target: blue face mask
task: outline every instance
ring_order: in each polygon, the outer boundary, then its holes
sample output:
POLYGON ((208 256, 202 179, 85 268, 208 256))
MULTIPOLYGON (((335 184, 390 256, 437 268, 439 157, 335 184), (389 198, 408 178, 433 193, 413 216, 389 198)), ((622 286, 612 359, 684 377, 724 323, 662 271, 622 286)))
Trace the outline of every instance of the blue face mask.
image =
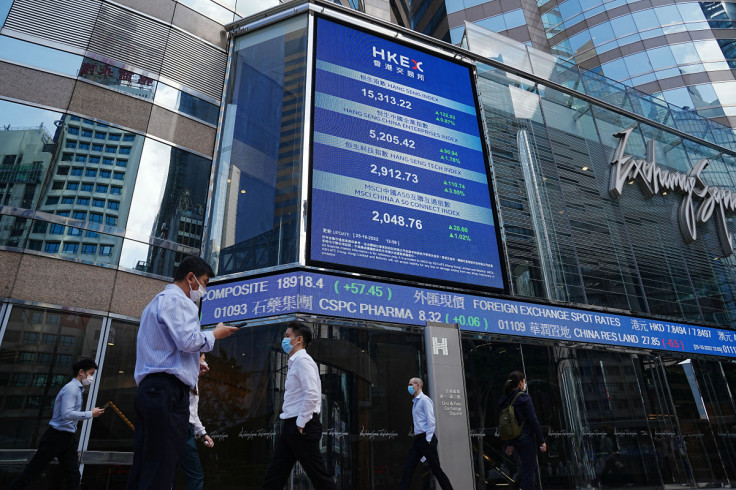
POLYGON ((408 390, 409 394, 413 396, 415 393, 415 387, 412 385, 408 385, 408 390))
POLYGON ((282 339, 281 345, 283 350, 286 354, 290 353, 293 347, 290 343, 291 342, 291 338, 286 337, 282 339))

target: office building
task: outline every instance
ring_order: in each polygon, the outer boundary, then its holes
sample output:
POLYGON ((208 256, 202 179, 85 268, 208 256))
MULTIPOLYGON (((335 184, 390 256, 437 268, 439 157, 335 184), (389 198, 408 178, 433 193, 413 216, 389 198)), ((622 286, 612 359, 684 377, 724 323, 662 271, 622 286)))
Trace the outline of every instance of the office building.
POLYGON ((648 94, 662 98, 671 104, 732 127, 736 127, 736 22, 736 4, 728 1, 714 2, 670 1, 663 2, 614 0, 587 2, 576 0, 553 0, 534 2, 519 0, 509 2, 464 0, 448 0, 446 4, 452 42, 461 42, 465 21, 500 33, 648 94))
MULTIPOLYGON (((14 0, 0 6, 0 186, 0 292, 0 417, 0 486, 10 481, 31 455, 50 417, 54 397, 78 357, 95 357, 101 369, 84 403, 90 406, 113 402, 103 417, 79 425, 83 484, 88 488, 123 489, 133 460, 136 330, 142 308, 169 281, 183 255, 203 255, 217 270, 201 308, 203 326, 246 320, 250 323, 207 354, 211 372, 200 381, 200 415, 216 447, 201 450, 206 488, 259 488, 277 436, 288 359, 279 347, 287 321, 305 321, 316 335, 308 351, 319 365, 322 389, 323 456, 340 489, 396 487, 411 440, 411 402, 405 388, 410 377, 422 376, 436 405, 442 464, 457 488, 483 489, 514 483, 514 463, 495 434, 501 390, 511 370, 522 369, 550 450, 539 458, 541 488, 665 488, 733 486, 736 479, 736 272, 732 238, 736 205, 736 133, 728 126, 625 85, 533 44, 548 37, 543 25, 520 42, 476 24, 463 24, 462 47, 443 42, 440 2, 253 2, 249 0, 182 1, 14 0)), ((59 467, 52 464, 41 477, 41 488, 59 480, 59 467)), ((305 473, 296 466, 289 484, 310 489, 305 473)), ((458 11, 445 2, 451 34, 458 11)), ((415 489, 429 485, 429 475, 416 476, 415 489)), ((503 18, 507 33, 516 29, 511 15, 503 18)), ((522 4, 523 14, 546 7, 522 4)))

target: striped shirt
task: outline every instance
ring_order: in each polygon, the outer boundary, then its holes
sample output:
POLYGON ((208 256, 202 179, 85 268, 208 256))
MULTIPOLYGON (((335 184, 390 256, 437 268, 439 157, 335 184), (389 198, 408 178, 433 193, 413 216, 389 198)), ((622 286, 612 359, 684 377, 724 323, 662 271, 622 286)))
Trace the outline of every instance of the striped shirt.
POLYGON ((174 375, 190 388, 194 387, 198 382, 200 352, 208 352, 212 350, 215 340, 212 331, 202 332, 198 317, 198 308, 177 284, 170 284, 150 302, 143 312, 137 338, 136 361, 134 378, 138 386, 148 374, 162 372, 174 375))
POLYGON ((59 392, 56 397, 53 410, 53 415, 49 425, 57 430, 75 433, 78 421, 86 419, 92 418, 92 411, 81 411, 83 399, 82 394, 85 388, 80 381, 75 378, 65 385, 59 392))

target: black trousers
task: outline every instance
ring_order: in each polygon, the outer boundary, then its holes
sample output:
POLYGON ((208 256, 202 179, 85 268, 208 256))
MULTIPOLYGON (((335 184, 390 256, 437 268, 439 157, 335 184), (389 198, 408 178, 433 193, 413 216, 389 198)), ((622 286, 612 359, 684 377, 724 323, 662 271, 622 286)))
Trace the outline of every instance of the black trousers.
POLYGON ((426 437, 422 434, 414 437, 413 443, 409 451, 407 461, 405 465, 401 482, 399 488, 401 490, 408 490, 410 485, 412 476, 416 467, 420 461, 422 457, 425 457, 432 473, 443 490, 452 490, 452 486, 447 476, 441 468, 437 450, 438 440, 434 434, 430 443, 426 442, 426 437))
POLYGON ((265 475, 262 487, 265 490, 283 490, 294 465, 298 460, 304 469, 313 486, 317 490, 336 490, 336 485, 327 472, 320 448, 320 441, 322 434, 322 426, 316 413, 304 428, 303 433, 299 433, 296 423, 296 418, 284 419, 282 432, 275 446, 271 461, 265 475))
POLYGON ((135 399, 134 461, 125 490, 163 490, 172 488, 174 481, 177 464, 185 443, 189 426, 189 388, 176 377, 165 373, 155 373, 146 376, 139 385, 135 399))
POLYGON ((75 433, 57 430, 49 426, 41 438, 36 453, 20 475, 5 489, 14 490, 24 488, 40 475, 46 466, 56 457, 62 467, 67 483, 67 489, 72 490, 79 490, 81 477, 79 469, 77 450, 78 440, 75 433))
POLYGON ((519 486, 520 490, 534 490, 536 486, 538 462, 537 461, 537 444, 534 436, 522 433, 520 437, 513 442, 514 449, 519 459, 521 466, 520 473, 519 486))

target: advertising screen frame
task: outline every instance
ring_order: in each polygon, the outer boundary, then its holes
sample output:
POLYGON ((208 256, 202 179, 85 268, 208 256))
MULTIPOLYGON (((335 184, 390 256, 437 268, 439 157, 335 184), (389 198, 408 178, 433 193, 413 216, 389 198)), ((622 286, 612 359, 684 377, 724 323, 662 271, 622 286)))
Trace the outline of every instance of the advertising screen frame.
POLYGON ((307 148, 308 168, 307 198, 309 204, 306 211, 306 224, 305 257, 306 265, 329 269, 363 274, 390 280, 394 279, 432 285, 436 285, 507 294, 509 288, 505 247, 502 239, 496 195, 494 185, 491 155, 484 130, 483 113, 477 90, 477 69, 473 63, 465 59, 460 60, 450 55, 432 50, 416 42, 406 42, 390 36, 328 16, 314 14, 313 18, 311 63, 310 98, 309 131, 307 148), (482 149, 487 185, 498 253, 498 269, 503 287, 495 287, 458 281, 439 279, 426 276, 391 272, 386 270, 352 266, 334 262, 323 261, 312 258, 312 238, 314 153, 315 116, 316 112, 318 33, 320 21, 328 21, 367 35, 373 36, 448 62, 467 69, 475 108, 478 131, 482 149))

